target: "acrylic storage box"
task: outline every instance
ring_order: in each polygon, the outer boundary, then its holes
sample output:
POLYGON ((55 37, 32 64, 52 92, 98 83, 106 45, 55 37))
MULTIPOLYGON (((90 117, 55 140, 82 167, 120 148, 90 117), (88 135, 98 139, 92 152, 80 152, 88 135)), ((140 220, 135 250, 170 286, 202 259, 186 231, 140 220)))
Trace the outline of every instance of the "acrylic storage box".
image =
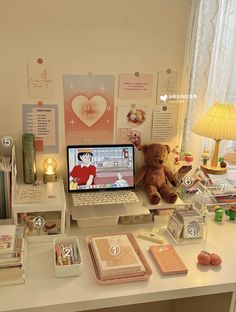
POLYGON ((56 277, 69 277, 81 275, 83 265, 81 253, 79 245, 78 238, 75 236, 67 236, 69 237, 54 238, 53 243, 54 263, 55 269, 55 273, 56 277), (58 248, 60 248, 60 250, 58 253, 58 248))
POLYGON ((180 205, 169 215, 167 223, 167 231, 172 239, 173 239, 175 243, 179 244, 196 243, 204 243, 207 238, 207 215, 202 213, 201 211, 198 211, 192 203, 185 203, 187 204, 180 205))
POLYGON ((194 196, 194 201, 196 206, 199 210, 206 209, 210 212, 214 212, 216 208, 216 207, 220 206, 224 209, 230 209, 231 206, 236 206, 236 187, 233 186, 222 181, 221 183, 207 185, 203 185, 203 184, 199 182, 196 187, 196 192, 194 196))

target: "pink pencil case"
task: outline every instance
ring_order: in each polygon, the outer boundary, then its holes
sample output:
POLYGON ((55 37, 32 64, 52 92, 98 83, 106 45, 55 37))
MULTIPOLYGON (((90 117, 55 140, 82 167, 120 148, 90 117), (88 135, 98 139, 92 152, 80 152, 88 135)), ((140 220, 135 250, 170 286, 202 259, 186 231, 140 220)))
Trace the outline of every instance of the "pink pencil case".
POLYGON ((116 233, 114 234, 108 234, 96 236, 90 236, 86 237, 86 241, 88 248, 92 264, 97 282, 101 285, 107 285, 123 283, 148 280, 150 276, 152 273, 152 271, 138 244, 137 243, 132 233, 116 233), (113 275, 111 279, 103 280, 101 278, 97 265, 91 245, 91 239, 95 237, 100 237, 116 235, 120 235, 124 234, 127 235, 128 238, 131 244, 143 265, 145 269, 145 271, 143 275, 137 276, 129 276, 127 273, 127 276, 122 278, 114 276, 113 275))

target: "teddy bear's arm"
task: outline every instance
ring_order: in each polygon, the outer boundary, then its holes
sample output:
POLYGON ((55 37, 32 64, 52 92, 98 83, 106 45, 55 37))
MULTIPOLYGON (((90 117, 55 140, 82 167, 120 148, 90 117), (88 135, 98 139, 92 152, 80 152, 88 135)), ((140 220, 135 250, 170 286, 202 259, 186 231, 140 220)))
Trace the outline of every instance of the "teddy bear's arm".
POLYGON ((143 179, 146 173, 146 166, 144 166, 140 168, 135 175, 134 179, 134 183, 137 184, 143 179))
POLYGON ((164 170, 165 174, 169 181, 173 186, 177 186, 178 182, 178 180, 175 175, 174 175, 170 169, 166 168, 164 170))

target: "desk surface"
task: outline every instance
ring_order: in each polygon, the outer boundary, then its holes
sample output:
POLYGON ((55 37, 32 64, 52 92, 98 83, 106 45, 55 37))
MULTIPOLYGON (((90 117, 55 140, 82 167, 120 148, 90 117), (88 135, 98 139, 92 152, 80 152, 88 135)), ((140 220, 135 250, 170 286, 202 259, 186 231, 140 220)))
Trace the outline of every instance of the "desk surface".
MULTIPOLYGON (((136 282, 117 285, 105 286, 98 285, 94 277, 93 271, 84 238, 90 234, 122 232, 133 232, 135 236, 142 230, 152 230, 158 224, 120 226, 108 228, 93 228, 80 230, 74 226, 70 234, 79 236, 84 266, 82 275, 77 277, 63 278, 55 278, 54 273, 52 243, 29 244, 28 251, 27 281, 25 285, 0 287, 0 311, 48 311, 53 312, 68 311, 81 311, 99 308, 112 307, 129 304, 140 303, 203 295, 232 291, 236 290, 235 247, 234 239, 236 228, 236 223, 225 219, 224 224, 217 224, 209 216, 207 241, 195 242, 175 246, 179 254, 187 266, 190 272, 186 275, 161 276, 148 251, 149 246, 153 243, 136 238, 153 271, 149 281, 136 282), (220 268, 208 267, 201 267, 196 264, 196 256, 202 249, 222 255, 223 263, 220 268)), ((166 231, 163 232, 166 242, 173 242, 166 231)))

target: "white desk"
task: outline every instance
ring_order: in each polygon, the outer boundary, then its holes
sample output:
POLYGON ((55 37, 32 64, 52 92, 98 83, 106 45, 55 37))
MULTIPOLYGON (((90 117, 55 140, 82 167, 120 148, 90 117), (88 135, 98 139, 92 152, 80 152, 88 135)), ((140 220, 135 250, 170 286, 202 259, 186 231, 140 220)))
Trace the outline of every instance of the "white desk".
MULTIPOLYGON (((236 288, 236 271, 235 267, 236 259, 235 237, 236 229, 236 222, 230 222, 226 218, 222 226, 217 224, 213 220, 209 221, 207 242, 179 245, 175 247, 189 269, 188 275, 161 276, 155 264, 147 251, 152 243, 136 238, 154 272, 148 281, 136 282, 124 284, 107 286, 99 286, 95 280, 84 237, 89 234, 123 231, 123 232, 132 231, 135 235, 142 229, 151 230, 155 224, 125 226, 120 225, 116 227, 100 229, 85 229, 79 232, 77 228, 72 228, 71 234, 78 234, 84 263, 83 276, 58 279, 54 275, 52 243, 30 244, 28 248, 27 284, 0 288, 0 311, 22 311, 61 312, 80 311, 134 304, 188 297, 230 292, 234 292, 236 288), (207 267, 198 267, 196 263, 197 254, 203 249, 220 254, 223 258, 223 264, 221 268, 207 267)), ((167 232, 165 237, 170 239, 167 232)), ((230 311, 234 311, 232 305, 230 311)), ((229 310, 221 310, 226 312, 229 310)))

